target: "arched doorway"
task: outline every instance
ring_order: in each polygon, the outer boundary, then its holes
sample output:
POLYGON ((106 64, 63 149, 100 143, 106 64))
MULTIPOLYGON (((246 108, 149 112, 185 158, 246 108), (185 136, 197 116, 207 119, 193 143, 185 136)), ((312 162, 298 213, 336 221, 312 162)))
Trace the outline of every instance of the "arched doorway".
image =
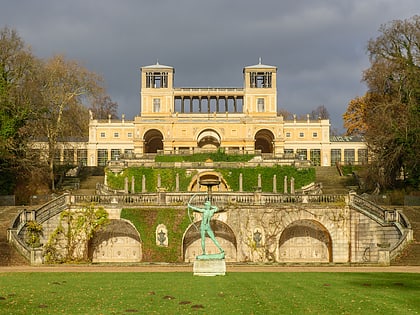
MULTIPOLYGON (((224 222, 217 220, 211 220, 210 225, 214 233, 216 238, 225 252, 225 260, 228 262, 237 262, 237 243, 236 238, 231 228, 224 222)), ((190 262, 195 260, 195 257, 202 254, 200 228, 201 221, 197 221, 189 227, 184 235, 183 242, 183 256, 185 262, 190 262)), ((219 251, 210 238, 206 236, 206 253, 209 254, 218 253, 219 251)))
POLYGON ((98 231, 95 234, 89 243, 89 258, 94 262, 140 262, 142 259, 142 248, 139 234, 133 225, 129 222, 125 220, 110 220, 110 222, 98 231))
POLYGON ((258 131, 255 135, 255 150, 260 150, 262 154, 263 153, 273 153, 273 146, 274 136, 273 134, 270 130, 264 129, 258 131))
POLYGON ((158 150, 163 150, 163 136, 161 132, 159 130, 155 129, 151 129, 146 132, 144 136, 144 153, 157 153, 158 150))
POLYGON ((219 134, 215 131, 211 129, 206 129, 199 133, 199 134, 197 138, 197 146, 200 148, 210 150, 217 150, 220 146, 221 142, 221 138, 219 134))
POLYGON ((288 225, 282 233, 279 242, 279 262, 332 262, 332 244, 331 237, 327 229, 319 222, 312 220, 299 220, 288 225))

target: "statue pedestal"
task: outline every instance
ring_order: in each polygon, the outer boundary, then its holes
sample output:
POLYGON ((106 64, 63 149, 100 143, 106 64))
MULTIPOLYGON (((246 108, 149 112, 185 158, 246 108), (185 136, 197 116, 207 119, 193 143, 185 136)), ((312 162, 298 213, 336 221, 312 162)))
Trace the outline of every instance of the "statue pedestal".
POLYGON ((194 261, 193 270, 193 274, 199 276, 210 276, 225 275, 226 271, 226 264, 224 259, 208 259, 206 260, 196 260, 194 261))

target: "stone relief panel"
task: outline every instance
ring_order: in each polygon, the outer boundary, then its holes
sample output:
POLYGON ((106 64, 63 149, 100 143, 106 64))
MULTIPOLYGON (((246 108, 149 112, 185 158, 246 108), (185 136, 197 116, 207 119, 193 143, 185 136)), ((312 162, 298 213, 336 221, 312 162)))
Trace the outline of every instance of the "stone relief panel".
POLYGON ((156 240, 156 244, 157 246, 166 247, 168 246, 168 231, 165 224, 159 224, 156 229, 156 234, 155 232, 156 240))

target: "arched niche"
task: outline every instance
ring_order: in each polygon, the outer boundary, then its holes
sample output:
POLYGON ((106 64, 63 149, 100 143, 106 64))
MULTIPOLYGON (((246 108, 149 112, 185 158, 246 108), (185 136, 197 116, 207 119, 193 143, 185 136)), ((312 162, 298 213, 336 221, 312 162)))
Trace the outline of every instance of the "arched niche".
MULTIPOLYGON (((210 225, 214 233, 216 238, 225 252, 225 258, 227 262, 237 262, 237 240, 231 228, 225 223, 219 220, 211 220, 210 225)), ((195 260, 195 257, 202 254, 200 228, 201 220, 189 226, 183 237, 183 256, 185 262, 190 262, 195 260)), ((209 254, 218 253, 219 249, 214 244, 210 238, 206 234, 206 253, 209 254)))
POLYGON ((140 262, 142 259, 142 247, 139 233, 133 225, 128 220, 117 220, 111 219, 109 223, 96 232, 91 240, 90 240, 88 249, 89 257, 93 262, 140 262))
POLYGON ((314 220, 297 220, 286 227, 282 233, 279 242, 279 262, 332 262, 332 242, 330 234, 326 228, 320 223, 314 220))
POLYGON ((229 191, 230 189, 226 181, 223 177, 221 173, 213 171, 206 171, 196 174, 192 179, 188 187, 188 191, 203 191, 203 192, 207 191, 207 187, 205 186, 201 186, 199 185, 200 181, 213 180, 217 180, 221 183, 220 184, 212 187, 212 191, 229 191))

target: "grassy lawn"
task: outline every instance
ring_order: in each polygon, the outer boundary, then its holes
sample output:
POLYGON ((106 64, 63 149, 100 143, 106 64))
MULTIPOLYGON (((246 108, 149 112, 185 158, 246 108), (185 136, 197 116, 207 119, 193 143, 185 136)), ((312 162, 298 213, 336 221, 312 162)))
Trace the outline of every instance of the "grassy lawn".
POLYGON ((94 273, 0 273, 0 314, 196 314, 200 313, 205 314, 420 314, 420 274, 398 273, 229 273, 225 276, 213 277, 200 277, 187 273, 94 273))

